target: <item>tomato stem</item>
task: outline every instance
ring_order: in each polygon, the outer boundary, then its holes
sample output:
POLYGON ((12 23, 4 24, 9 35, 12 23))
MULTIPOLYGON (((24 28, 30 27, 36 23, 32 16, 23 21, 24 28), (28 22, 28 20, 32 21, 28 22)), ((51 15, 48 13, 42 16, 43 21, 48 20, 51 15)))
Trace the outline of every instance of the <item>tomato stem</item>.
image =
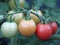
POLYGON ((30 14, 31 10, 29 10, 26 17, 26 20, 30 20, 31 16, 30 18, 30 14))
MULTIPOLYGON (((52 35, 54 36, 50 36, 52 37, 48 40, 46 41, 53 40, 59 40, 60 39, 60 35, 52 35)), ((31 44, 34 43, 34 44, 38 43, 40 44, 40 42, 43 43, 41 42, 45 42, 45 41, 37 39, 33 41, 32 40, 31 44), (36 42, 37 43, 35 43, 35 42, 36 42)))
POLYGON ((14 45, 14 38, 11 38, 11 45, 14 45))
POLYGON ((49 17, 48 17, 45 22, 46 25, 50 19, 49 17))
POLYGON ((19 0, 14 0, 15 6, 16 4, 16 9, 19 10, 20 10, 20 7, 19 0))
MULTIPOLYGON (((36 13, 35 13, 31 11, 32 14, 34 14, 40 19, 41 23, 45 23, 44 22, 43 20, 47 19, 43 16, 39 16, 39 14, 37 12, 38 8, 37 10, 37 6, 35 9, 36 9, 36 13)), ((21 8, 23 10, 27 12, 28 10, 21 8)))
POLYGON ((11 22, 11 16, 7 18, 7 22, 11 22))
POLYGON ((17 45, 18 33, 18 31, 15 37, 15 45, 17 45))

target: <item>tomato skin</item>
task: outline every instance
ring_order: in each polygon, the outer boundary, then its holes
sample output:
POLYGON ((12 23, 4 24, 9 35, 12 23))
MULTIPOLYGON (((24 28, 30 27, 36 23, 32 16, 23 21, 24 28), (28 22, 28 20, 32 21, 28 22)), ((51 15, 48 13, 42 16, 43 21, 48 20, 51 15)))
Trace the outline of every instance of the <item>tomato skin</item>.
POLYGON ((36 26, 35 22, 31 19, 32 20, 26 20, 25 19, 21 20, 21 22, 19 24, 19 32, 24 36, 28 37, 32 36, 35 32, 36 30, 36 26))
POLYGON ((38 24, 36 28, 36 35, 39 39, 43 40, 47 40, 51 37, 52 33, 52 29, 51 29, 50 25, 46 24, 38 24))
MULTIPOLYGON (((12 9, 16 9, 16 6, 14 0, 10 0, 9 3, 10 8, 12 9)), ((24 7, 25 1, 26 0, 19 0, 19 3, 21 7, 24 7)))
POLYGON ((57 32, 58 26, 56 22, 52 22, 51 24, 50 22, 50 25, 52 29, 52 35, 53 35, 57 32))
POLYGON ((1 31, 4 37, 10 38, 15 36, 17 32, 17 24, 14 22, 9 23, 11 22, 4 22, 1 27, 1 31))
MULTIPOLYGON (((31 18, 34 20, 37 25, 40 21, 39 18, 35 15, 31 13, 30 14, 31 18)), ((39 15, 40 16, 42 16, 42 13, 39 9, 37 12, 39 15)), ((36 13, 36 11, 32 9, 30 10, 35 13, 36 13)))
POLYGON ((35 15, 31 13, 30 15, 31 17, 35 22, 37 25, 40 21, 39 18, 35 15))
MULTIPOLYGON (((12 10, 7 13, 9 14, 13 14, 12 18, 15 23, 18 24, 19 24, 19 22, 23 19, 24 15, 23 13, 16 13, 16 15, 14 10, 12 10)), ((10 16, 12 15, 8 16, 8 18, 12 17, 10 16)))
POLYGON ((10 10, 9 12, 8 10, 8 14, 12 14, 16 12, 14 10, 10 10))
POLYGON ((16 13, 18 14, 14 14, 12 17, 12 20, 13 18, 15 23, 16 21, 16 24, 20 24, 19 23, 23 18, 23 16, 24 18, 23 13, 16 13))

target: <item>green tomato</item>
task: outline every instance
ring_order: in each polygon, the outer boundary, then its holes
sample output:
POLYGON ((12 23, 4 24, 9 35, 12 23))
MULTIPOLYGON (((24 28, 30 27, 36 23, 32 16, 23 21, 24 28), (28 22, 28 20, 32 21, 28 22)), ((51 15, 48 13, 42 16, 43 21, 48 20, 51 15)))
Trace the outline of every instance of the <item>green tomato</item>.
POLYGON ((11 22, 4 22, 1 27, 1 31, 4 36, 5 37, 10 38, 16 35, 17 31, 17 24, 14 22, 9 23, 11 22))
MULTIPOLYGON (((9 3, 10 8, 12 9, 16 9, 16 6, 14 0, 10 0, 9 3)), ((20 5, 22 7, 24 7, 25 1, 26 0, 19 0, 19 2, 17 1, 20 5)))
MULTIPOLYGON (((35 22, 37 25, 40 21, 39 18, 35 15, 31 13, 30 14, 31 17, 35 22)), ((42 13, 39 9, 37 12, 39 14, 39 16, 42 16, 42 13)), ((31 10, 32 12, 37 13, 35 12, 37 11, 31 10)))

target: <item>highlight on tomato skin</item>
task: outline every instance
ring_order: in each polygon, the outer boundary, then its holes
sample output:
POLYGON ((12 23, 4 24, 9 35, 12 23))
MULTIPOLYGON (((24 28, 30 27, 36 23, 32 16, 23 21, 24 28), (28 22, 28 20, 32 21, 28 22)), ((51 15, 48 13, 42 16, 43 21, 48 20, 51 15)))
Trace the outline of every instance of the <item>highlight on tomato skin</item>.
POLYGON ((36 33, 37 38, 41 40, 47 40, 51 37, 52 33, 52 30, 49 24, 41 24, 41 23, 37 25, 35 35, 36 33))
POLYGON ((57 23, 53 21, 54 22, 49 23, 52 29, 52 35, 53 35, 57 32, 58 28, 58 24, 57 23))

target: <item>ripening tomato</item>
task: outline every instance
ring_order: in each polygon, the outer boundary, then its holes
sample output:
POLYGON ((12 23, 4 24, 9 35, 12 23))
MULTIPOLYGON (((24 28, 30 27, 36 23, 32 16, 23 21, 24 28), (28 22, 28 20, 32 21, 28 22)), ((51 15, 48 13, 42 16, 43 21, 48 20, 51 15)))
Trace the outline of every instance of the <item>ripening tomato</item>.
MULTIPOLYGON (((31 17, 35 22, 37 25, 40 21, 39 18, 35 15, 31 13, 30 14, 31 17)), ((37 12, 39 15, 40 16, 42 16, 42 12, 40 10, 38 11, 37 12)), ((31 10, 32 12, 37 13, 35 12, 37 11, 31 10)))
POLYGON ((52 29, 52 35, 53 35, 57 32, 58 28, 58 26, 56 22, 52 22, 51 24, 50 22, 50 25, 52 29))
POLYGON ((17 2, 14 1, 16 0, 10 0, 9 3, 10 8, 12 9, 16 9, 16 4, 15 3, 19 3, 21 7, 24 7, 25 1, 26 0, 17 0, 17 2), (20 2, 18 2, 18 1, 19 1, 20 2))
POLYGON ((10 16, 13 20, 15 22, 18 24, 19 24, 19 22, 23 19, 24 15, 23 13, 18 13, 14 14, 15 12, 16 11, 12 10, 7 13, 9 14, 13 14, 12 17, 11 16, 11 15, 7 17, 10 18, 10 16))
POLYGON ((23 16, 24 18, 23 13, 16 13, 18 14, 14 14, 12 17, 13 20, 14 18, 14 23, 15 21, 18 25, 19 23, 23 18, 23 16))
MULTIPOLYGON (((10 12, 9 10, 7 14, 15 14, 15 11, 14 10, 10 10, 10 12)), ((10 15, 6 18, 11 19, 9 18, 13 15, 10 15)))
POLYGON ((36 25, 34 21, 32 19, 30 20, 26 20, 25 19, 21 20, 21 22, 19 24, 19 31, 22 35, 27 37, 31 36, 35 33, 36 29, 36 25))
POLYGON ((17 32, 17 24, 14 22, 9 23, 11 22, 4 22, 1 27, 1 31, 4 36, 5 37, 9 38, 15 36, 17 32))
POLYGON ((43 40, 47 40, 51 37, 52 33, 52 30, 49 24, 41 24, 39 23, 36 28, 36 35, 39 39, 43 40))

